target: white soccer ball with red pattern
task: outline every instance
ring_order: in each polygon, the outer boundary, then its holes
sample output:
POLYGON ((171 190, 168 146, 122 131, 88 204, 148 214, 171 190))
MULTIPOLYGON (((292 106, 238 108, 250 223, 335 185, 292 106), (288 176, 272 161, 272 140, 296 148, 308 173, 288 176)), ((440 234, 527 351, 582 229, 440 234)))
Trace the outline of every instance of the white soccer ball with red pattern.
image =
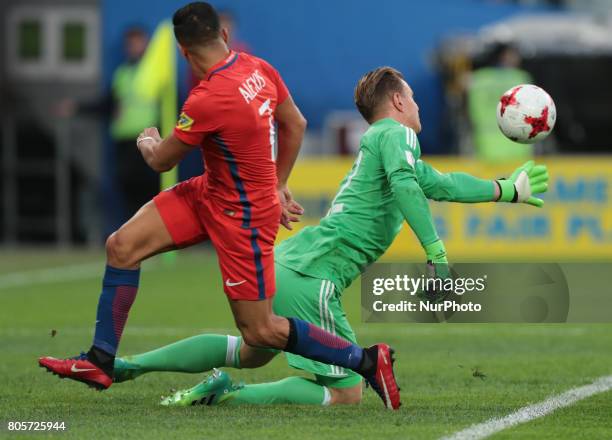
POLYGON ((550 134, 556 122, 556 108, 554 102, 548 93, 541 88, 534 85, 524 84, 512 88, 502 95, 497 107, 497 119, 498 125, 503 134, 513 141, 525 144, 531 144, 542 140, 550 134))

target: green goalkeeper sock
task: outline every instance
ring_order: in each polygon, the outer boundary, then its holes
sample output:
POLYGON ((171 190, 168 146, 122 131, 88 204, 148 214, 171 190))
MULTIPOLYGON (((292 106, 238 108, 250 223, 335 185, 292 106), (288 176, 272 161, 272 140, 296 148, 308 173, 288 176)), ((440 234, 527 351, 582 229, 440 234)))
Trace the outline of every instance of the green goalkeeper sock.
POLYGON ((289 377, 276 382, 246 385, 242 388, 230 393, 224 400, 228 405, 257 404, 290 404, 313 405, 329 405, 331 396, 327 387, 318 384, 311 380, 306 379, 302 377, 289 377))
POLYGON ((184 339, 152 351, 123 358, 128 362, 137 365, 142 372, 165 371, 195 373, 205 372, 217 368, 225 366, 236 368, 240 368, 239 352, 243 338, 227 335, 204 334, 184 339))

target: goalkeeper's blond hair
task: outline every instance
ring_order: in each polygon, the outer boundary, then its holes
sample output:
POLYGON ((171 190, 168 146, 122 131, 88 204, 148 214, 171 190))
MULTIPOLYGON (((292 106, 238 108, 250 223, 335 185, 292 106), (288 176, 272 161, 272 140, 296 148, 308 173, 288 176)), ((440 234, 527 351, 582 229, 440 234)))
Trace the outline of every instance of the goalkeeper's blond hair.
POLYGON ((369 72, 362 76, 355 87, 354 98, 356 107, 367 122, 371 123, 372 120, 384 99, 396 92, 402 92, 404 77, 398 70, 388 66, 383 66, 369 72))

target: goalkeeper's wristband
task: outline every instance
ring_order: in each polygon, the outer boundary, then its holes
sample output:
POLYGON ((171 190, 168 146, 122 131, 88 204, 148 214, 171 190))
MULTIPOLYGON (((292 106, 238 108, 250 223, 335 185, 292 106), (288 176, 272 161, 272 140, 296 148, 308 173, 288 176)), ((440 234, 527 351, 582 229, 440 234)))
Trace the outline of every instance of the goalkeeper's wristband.
POLYGON ((437 263, 447 263, 446 252, 444 245, 442 241, 438 239, 438 240, 434 242, 424 246, 425 254, 426 252, 426 257, 428 262, 437 263))
POLYGON ((515 186, 513 181, 504 179, 500 179, 495 181, 499 188, 500 192, 500 196, 497 202, 503 202, 516 203, 518 199, 518 192, 515 186))

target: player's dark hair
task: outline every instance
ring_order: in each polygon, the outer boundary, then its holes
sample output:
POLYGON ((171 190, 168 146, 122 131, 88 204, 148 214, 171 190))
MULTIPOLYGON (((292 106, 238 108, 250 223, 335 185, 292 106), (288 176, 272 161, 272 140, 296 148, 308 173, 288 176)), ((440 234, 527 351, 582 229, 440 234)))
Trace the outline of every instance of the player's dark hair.
POLYGON ((177 40, 183 47, 190 48, 205 46, 218 38, 220 34, 220 20, 217 12, 210 3, 202 2, 192 2, 174 12, 173 19, 174 33, 177 40))
POLYGON ((371 122, 372 119, 381 103, 393 93, 402 91, 404 77, 399 71, 391 67, 383 66, 369 72, 362 76, 355 89, 354 96, 355 104, 360 113, 366 121, 371 122))

